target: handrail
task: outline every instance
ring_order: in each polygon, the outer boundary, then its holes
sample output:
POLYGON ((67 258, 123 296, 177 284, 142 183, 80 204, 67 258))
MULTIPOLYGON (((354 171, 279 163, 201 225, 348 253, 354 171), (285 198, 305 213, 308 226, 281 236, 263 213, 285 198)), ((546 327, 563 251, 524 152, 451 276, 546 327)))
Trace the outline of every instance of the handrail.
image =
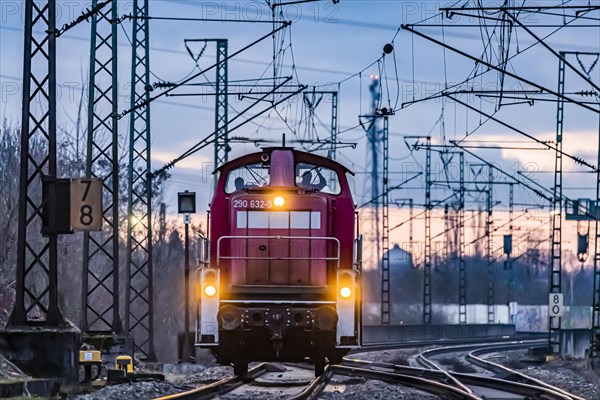
POLYGON ((217 244, 217 267, 219 267, 220 261, 222 259, 234 259, 257 260, 310 260, 333 261, 337 261, 337 268, 340 268, 341 249, 340 241, 334 237, 295 236, 282 236, 279 235, 275 236, 223 236, 218 239, 217 244), (270 239, 281 240, 296 239, 313 240, 334 241, 337 245, 337 257, 265 257, 221 256, 221 241, 224 239, 270 239))

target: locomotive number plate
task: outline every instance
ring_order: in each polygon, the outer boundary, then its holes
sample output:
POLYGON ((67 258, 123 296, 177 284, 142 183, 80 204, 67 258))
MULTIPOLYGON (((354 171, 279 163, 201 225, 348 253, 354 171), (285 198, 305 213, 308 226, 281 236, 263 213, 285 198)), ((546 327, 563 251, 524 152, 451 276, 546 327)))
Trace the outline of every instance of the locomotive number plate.
POLYGON ((259 209, 272 208, 272 201, 270 200, 264 201, 266 200, 251 200, 241 199, 237 199, 233 201, 233 208, 255 209, 259 209))

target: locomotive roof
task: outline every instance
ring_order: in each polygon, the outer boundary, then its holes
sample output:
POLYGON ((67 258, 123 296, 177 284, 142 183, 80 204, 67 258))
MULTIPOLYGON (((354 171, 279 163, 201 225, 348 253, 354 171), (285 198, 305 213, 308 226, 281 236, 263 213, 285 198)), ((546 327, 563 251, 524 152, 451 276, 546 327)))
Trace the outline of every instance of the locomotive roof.
POLYGON ((288 147, 270 147, 266 148, 263 148, 263 151, 248 154, 229 161, 215 170, 215 172, 227 169, 231 169, 252 163, 258 163, 262 162, 260 156, 265 153, 270 153, 274 150, 289 150, 293 152, 296 161, 309 163, 326 167, 336 170, 340 169, 353 175, 355 174, 342 164, 328 158, 311 153, 301 151, 288 147))

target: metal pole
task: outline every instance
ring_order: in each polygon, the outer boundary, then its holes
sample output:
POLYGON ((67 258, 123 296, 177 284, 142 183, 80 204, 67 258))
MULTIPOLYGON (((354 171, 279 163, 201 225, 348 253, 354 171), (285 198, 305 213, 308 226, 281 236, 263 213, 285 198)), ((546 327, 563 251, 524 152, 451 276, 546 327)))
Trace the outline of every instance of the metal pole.
MULTIPOLYGON (((562 251, 561 247, 562 209, 563 158, 562 147, 564 116, 564 101, 562 97, 557 98, 557 119, 555 165, 555 170, 553 192, 552 212, 551 216, 552 220, 551 248, 550 261, 551 261, 549 278, 550 282, 549 293, 562 293, 561 261, 562 251)), ((561 317, 557 317, 549 316, 549 331, 548 342, 549 350, 553 353, 561 352, 561 317)), ((561 51, 561 57, 559 61, 558 78, 558 94, 564 94, 565 74, 565 70, 564 57, 567 55, 561 51)))
MULTIPOLYGON (((117 60, 117 33, 118 13, 117 0, 112 0, 110 7, 105 7, 92 16, 91 31, 88 119, 88 137, 87 146, 86 177, 97 177, 103 180, 104 204, 103 216, 104 224, 102 232, 84 232, 81 325, 83 333, 94 331, 120 335, 123 331, 120 315, 119 288, 119 176, 118 153, 118 103, 117 60), (111 298, 111 304, 107 307, 104 303, 106 298, 111 298)), ((92 6, 96 8, 98 0, 93 0, 92 6)))
MULTIPOLYGON (((598 217, 597 215, 594 222, 595 231, 594 250, 593 290, 592 309, 591 343, 590 354, 592 358, 593 365, 596 369, 600 363, 600 225, 598 217)), ((600 205, 600 170, 596 174, 596 206, 600 205)), ((597 165, 600 166, 600 118, 599 116, 598 135, 599 139, 598 146, 598 152, 597 165)))
POLYGON ((486 230, 486 255, 488 267, 488 294, 487 298, 488 308, 488 324, 495 323, 495 262, 493 254, 493 218, 492 214, 493 202, 493 169, 488 165, 488 179, 487 202, 486 209, 487 207, 486 230))
MULTIPOLYGON (((228 161, 229 144, 228 135, 228 63, 227 59, 228 55, 228 40, 224 39, 216 39, 217 57, 216 75, 215 88, 215 130, 217 139, 215 139, 214 148, 215 170, 228 161)), ((216 176, 214 183, 216 186, 216 176)))
POLYGON ((459 214, 458 218, 459 230, 458 258, 459 262, 459 324, 467 324, 467 307, 466 284, 466 273, 465 250, 465 190, 464 167, 464 153, 460 151, 459 156, 460 163, 459 180, 460 187, 459 190, 459 214))
POLYGON ((431 211, 432 207, 431 200, 431 187, 432 183, 431 178, 431 137, 426 137, 426 163, 425 186, 425 238, 424 261, 424 276, 423 299, 423 324, 430 324, 432 321, 432 304, 431 281, 431 211))
MULTIPOLYGON (((128 198, 127 245, 125 324, 128 334, 134 338, 136 350, 149 360, 155 360, 153 314, 153 275, 152 252, 152 194, 151 159, 150 103, 145 108, 136 110, 130 114, 128 181, 129 185, 128 198)), ((149 15, 149 0, 134 0, 134 15, 132 26, 131 96, 130 101, 131 109, 139 102, 149 100, 150 75, 149 62, 149 21, 145 18, 136 18, 149 15)))
POLYGON ((189 256, 189 225, 188 221, 189 219, 186 215, 185 219, 184 252, 184 285, 185 283, 184 294, 185 297, 184 302, 184 324, 183 361, 185 362, 190 360, 191 356, 191 344, 189 340, 190 333, 189 328, 189 277, 190 273, 189 256))
MULTIPOLYGON (((508 303, 513 302, 514 284, 514 272, 512 267, 512 263, 511 254, 507 254, 507 268, 509 273, 508 292, 507 297, 508 303)), ((513 232, 513 224, 514 198, 514 186, 512 183, 509 187, 509 232, 512 242, 513 232)))
POLYGON ((330 156, 332 160, 336 160, 337 145, 338 125, 338 118, 339 114, 338 107, 338 92, 334 92, 330 95, 332 95, 332 110, 331 123, 330 142, 331 140, 330 147, 330 152, 331 152, 330 156))
POLYGON ((20 175, 16 280, 16 294, 15 305, 8 322, 8 326, 18 326, 39 324, 41 313, 43 325, 55 327, 65 323, 58 305, 57 234, 50 234, 46 240, 40 234, 42 206, 41 179, 44 175, 50 178, 56 178, 56 17, 55 0, 36 3, 32 0, 26 0, 25 5, 24 59, 23 66, 23 99, 20 152, 20 175), (35 158, 29 143, 34 141, 47 146, 47 154, 39 154, 40 148, 36 149, 35 158), (46 107, 48 111, 36 112, 37 106, 46 107), (37 72, 41 67, 41 73, 37 72))
POLYGON ((389 173, 389 138, 388 134, 389 130, 389 121, 387 115, 383 119, 383 183, 382 187, 383 193, 383 202, 382 206, 383 214, 383 230, 382 245, 383 249, 381 269, 382 276, 381 287, 381 321, 383 325, 389 325, 391 321, 390 281, 390 265, 389 242, 389 181, 388 177, 389 173))

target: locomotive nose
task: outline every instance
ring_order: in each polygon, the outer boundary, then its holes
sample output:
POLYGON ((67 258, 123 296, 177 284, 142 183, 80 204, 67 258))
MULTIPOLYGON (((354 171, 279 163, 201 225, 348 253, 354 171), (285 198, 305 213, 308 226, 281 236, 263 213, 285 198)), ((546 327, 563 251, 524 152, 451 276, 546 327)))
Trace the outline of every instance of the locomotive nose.
POLYGON ((226 305, 221 307, 218 313, 218 318, 219 324, 223 330, 234 330, 239 328, 241 323, 241 311, 237 307, 230 305, 226 305))
POLYGON ((338 321, 338 316, 336 311, 333 307, 329 306, 321 306, 315 311, 315 315, 314 319, 315 323, 315 327, 320 330, 326 331, 330 331, 335 329, 338 321))

